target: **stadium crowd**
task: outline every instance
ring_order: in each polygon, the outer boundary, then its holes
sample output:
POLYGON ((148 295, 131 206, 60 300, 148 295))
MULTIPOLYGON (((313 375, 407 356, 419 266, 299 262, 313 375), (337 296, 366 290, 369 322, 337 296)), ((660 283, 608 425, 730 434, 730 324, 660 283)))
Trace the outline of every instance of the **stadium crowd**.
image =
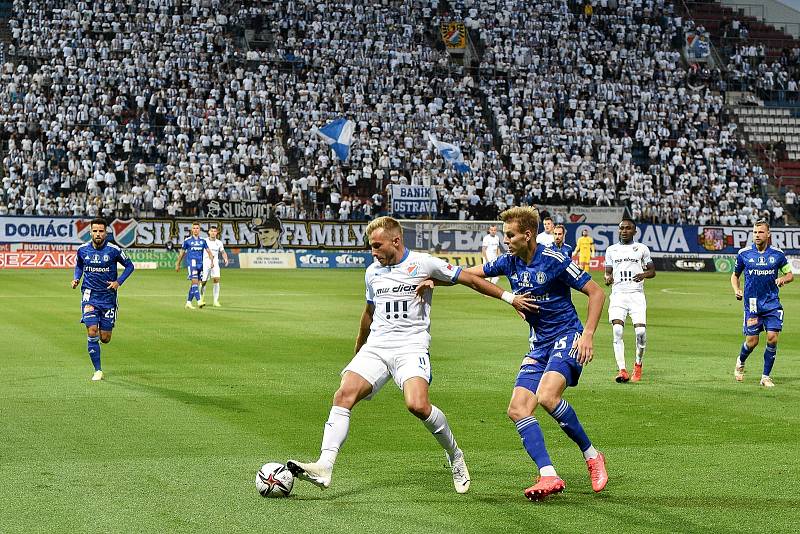
POLYGON ((4 148, 0 214, 162 216, 193 216, 210 200, 256 200, 270 202, 282 218, 366 219, 385 211, 389 184, 433 185, 438 191, 441 218, 489 219, 508 206, 521 204, 626 205, 637 220, 668 223, 743 224, 766 215, 779 225, 784 218, 782 205, 767 194, 767 174, 747 156, 713 83, 697 86, 673 45, 684 23, 663 0, 601 0, 591 9, 576 1, 465 0, 437 3, 387 0, 369 5, 327 0, 240 2, 233 10, 219 1, 129 0, 97 4, 67 0, 15 0, 11 43, 0 50, 0 150, 4 148), (350 158, 342 164, 311 130, 343 115, 357 122, 350 158), (454 61, 443 46, 438 23, 461 19, 471 31, 473 69, 454 61), (473 172, 461 174, 445 163, 429 142, 428 133, 460 146, 473 172), (267 44, 251 48, 242 35, 267 44))

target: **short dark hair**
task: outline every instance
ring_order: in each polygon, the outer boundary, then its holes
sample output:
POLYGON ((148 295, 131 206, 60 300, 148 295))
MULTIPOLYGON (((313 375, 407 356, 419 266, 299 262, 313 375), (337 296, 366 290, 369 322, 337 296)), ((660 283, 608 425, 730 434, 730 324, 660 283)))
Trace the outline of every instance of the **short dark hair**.
POLYGON ((105 219, 103 218, 99 218, 99 217, 90 221, 90 228, 94 225, 102 225, 105 229, 108 225, 105 219))
POLYGON ((635 228, 637 225, 637 224, 635 220, 629 217, 623 217, 620 222, 620 224, 624 222, 630 222, 635 228))
POLYGON ((542 219, 542 222, 546 221, 550 220, 549 221, 553 222, 553 218, 549 216, 547 216, 542 219))

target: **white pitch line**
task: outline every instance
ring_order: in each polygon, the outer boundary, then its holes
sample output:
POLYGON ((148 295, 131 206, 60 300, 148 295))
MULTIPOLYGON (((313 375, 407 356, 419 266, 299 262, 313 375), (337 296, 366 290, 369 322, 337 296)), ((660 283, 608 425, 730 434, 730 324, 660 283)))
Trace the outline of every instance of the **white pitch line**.
POLYGON ((676 291, 671 288, 665 288, 660 290, 662 291, 660 292, 671 294, 681 295, 694 296, 706 295, 706 293, 702 293, 686 292, 676 291))

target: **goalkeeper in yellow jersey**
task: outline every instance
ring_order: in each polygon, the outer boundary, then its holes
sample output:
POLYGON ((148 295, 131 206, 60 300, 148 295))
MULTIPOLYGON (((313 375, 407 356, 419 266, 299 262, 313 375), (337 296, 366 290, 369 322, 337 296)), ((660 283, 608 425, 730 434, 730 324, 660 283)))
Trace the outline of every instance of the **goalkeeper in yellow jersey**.
POLYGON ((583 229, 581 237, 577 239, 576 247, 579 257, 579 265, 583 270, 588 272, 591 259, 596 255, 595 245, 593 239, 589 234, 589 229, 583 229))

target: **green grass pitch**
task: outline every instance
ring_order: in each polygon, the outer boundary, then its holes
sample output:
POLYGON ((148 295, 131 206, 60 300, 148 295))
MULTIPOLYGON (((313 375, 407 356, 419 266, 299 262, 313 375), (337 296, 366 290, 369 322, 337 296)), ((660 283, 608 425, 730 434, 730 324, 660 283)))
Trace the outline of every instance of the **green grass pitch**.
MULTIPOLYGON (((290 499, 262 499, 254 488, 254 474, 264 462, 315 458, 340 369, 350 360, 364 299, 363 271, 223 271, 221 309, 183 310, 187 286, 183 272, 139 271, 121 289, 119 318, 111 345, 102 345, 106 381, 92 384, 84 328, 79 323, 79 291, 69 289, 70 272, 1 270, 0 281, 0 532, 539 532, 796 532, 800 474, 800 364, 798 360, 800 312, 797 283, 782 290, 786 321, 773 374, 777 387, 770 391, 759 387, 764 339, 749 361, 745 384, 734 383, 732 372, 741 341, 741 304, 731 296, 728 274, 660 274, 648 283, 648 347, 642 384, 614 384, 615 367, 605 312, 596 338, 596 360, 585 369, 580 385, 566 393, 596 446, 606 454, 611 482, 602 494, 593 494, 580 452, 543 411, 538 413, 554 463, 567 484, 566 492, 543 503, 528 503, 521 491, 533 482, 534 468, 505 412, 518 365, 527 345, 527 329, 508 306, 460 287, 435 289, 432 324, 433 402, 443 409, 467 458, 473 481, 469 494, 456 495, 440 448, 420 423, 404 409, 400 392, 390 383, 375 400, 358 405, 329 490, 323 491, 298 481, 290 499)), ((633 330, 629 323, 625 336, 629 362, 633 352, 633 330)), ((579 312, 585 313, 586 297, 574 294, 579 312)))

